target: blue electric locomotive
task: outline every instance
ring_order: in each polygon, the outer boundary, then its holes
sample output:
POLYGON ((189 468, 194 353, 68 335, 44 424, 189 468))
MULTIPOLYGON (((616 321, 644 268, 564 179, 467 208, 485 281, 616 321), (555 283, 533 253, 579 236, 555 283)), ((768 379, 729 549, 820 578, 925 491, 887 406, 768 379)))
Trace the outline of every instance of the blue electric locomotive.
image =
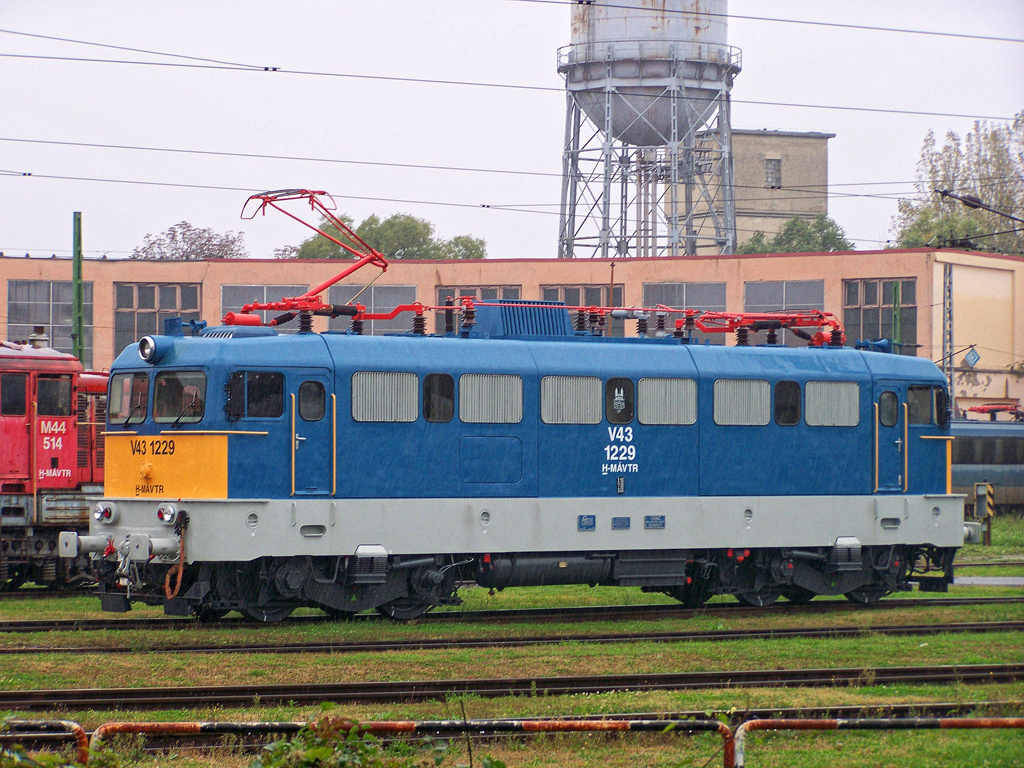
MULTIPOLYGON (((866 603, 915 583, 941 591, 952 581, 953 554, 963 542, 963 497, 950 492, 949 394, 940 372, 930 361, 822 344, 802 347, 698 345, 685 333, 651 334, 641 314, 640 336, 616 340, 580 323, 561 305, 538 303, 479 305, 464 301, 461 325, 442 335, 423 334, 422 315, 410 334, 375 337, 358 334, 361 307, 332 309, 356 315, 353 331, 280 335, 272 328, 238 325, 146 338, 120 355, 110 370, 105 498, 96 508, 89 536, 62 535, 62 554, 94 553, 104 610, 124 611, 136 600, 164 606, 167 613, 215 618, 235 609, 265 622, 280 619, 301 605, 344 615, 373 608, 396 618, 411 618, 436 605, 456 605, 461 582, 491 587, 583 583, 642 587, 698 607, 713 594, 731 594, 752 605, 838 594, 866 603)), ((777 327, 760 319, 742 330, 777 327)))

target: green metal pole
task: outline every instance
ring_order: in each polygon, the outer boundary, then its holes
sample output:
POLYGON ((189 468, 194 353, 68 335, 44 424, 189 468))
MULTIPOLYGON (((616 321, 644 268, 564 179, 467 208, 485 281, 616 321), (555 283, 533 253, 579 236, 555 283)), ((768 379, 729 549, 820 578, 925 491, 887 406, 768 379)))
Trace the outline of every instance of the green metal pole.
POLYGON ((82 245, 81 212, 73 212, 73 277, 72 286, 73 290, 72 311, 72 353, 80 360, 84 359, 84 291, 82 271, 82 245))
POLYGON ((896 280, 893 286, 893 341, 896 353, 902 353, 901 342, 901 286, 900 281, 896 280))

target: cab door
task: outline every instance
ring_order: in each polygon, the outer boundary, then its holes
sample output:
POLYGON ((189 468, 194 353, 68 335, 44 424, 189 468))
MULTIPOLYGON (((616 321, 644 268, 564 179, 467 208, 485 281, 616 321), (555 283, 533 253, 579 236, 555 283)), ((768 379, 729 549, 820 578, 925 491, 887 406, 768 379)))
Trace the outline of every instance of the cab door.
POLYGON ((326 373, 301 371, 294 376, 289 397, 291 428, 291 454, 293 483, 292 494, 297 496, 308 495, 331 495, 334 490, 333 482, 336 466, 335 415, 335 399, 326 373))
POLYGON ((28 374, 21 372, 5 372, 0 375, 0 444, 3 448, 0 452, 0 478, 24 481, 29 479, 28 386, 28 374))
POLYGON ((875 491, 890 492, 903 492, 906 487, 907 416, 905 402, 905 386, 900 382, 878 381, 875 385, 874 399, 875 459, 875 491))

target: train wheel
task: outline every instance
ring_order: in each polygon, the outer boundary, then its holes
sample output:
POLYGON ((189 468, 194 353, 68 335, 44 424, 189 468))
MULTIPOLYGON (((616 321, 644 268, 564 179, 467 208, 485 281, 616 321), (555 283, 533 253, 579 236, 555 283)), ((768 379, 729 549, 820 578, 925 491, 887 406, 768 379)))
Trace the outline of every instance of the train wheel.
POLYGON ((257 621, 264 623, 273 623, 278 622, 288 617, 294 611, 294 606, 288 606, 273 608, 264 608, 256 606, 249 606, 244 609, 246 614, 257 621))
POLYGON ((433 606, 432 604, 417 600, 413 598, 401 598, 376 607, 377 612, 383 616, 399 621, 407 621, 415 619, 429 611, 433 606))
POLYGON ((665 590, 665 594, 679 601, 685 608, 694 609, 700 608, 710 599, 712 592, 710 582, 703 580, 695 580, 690 585, 676 586, 665 590))
POLYGON ((808 589, 794 585, 790 585, 782 589, 782 596, 792 603, 799 604, 805 604, 811 601, 817 594, 808 589))
POLYGON ((763 589, 757 592, 736 593, 735 597, 740 602, 755 607, 766 607, 771 605, 777 601, 782 594, 780 590, 776 589, 763 589))
POLYGON ((865 605, 877 603, 882 598, 888 594, 888 590, 881 588, 868 585, 845 593, 845 597, 852 602, 865 605))

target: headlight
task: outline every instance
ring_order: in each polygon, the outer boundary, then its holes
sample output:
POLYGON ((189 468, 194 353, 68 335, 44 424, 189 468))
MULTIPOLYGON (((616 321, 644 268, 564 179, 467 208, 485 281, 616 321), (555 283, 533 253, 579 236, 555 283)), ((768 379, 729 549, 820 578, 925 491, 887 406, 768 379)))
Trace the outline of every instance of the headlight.
POLYGON ((176 506, 172 504, 162 504, 157 510, 157 516, 159 521, 167 525, 173 525, 176 523, 178 516, 178 510, 176 506))
POLYGON ((151 363, 155 360, 157 348, 156 341, 150 336, 146 336, 140 340, 138 349, 140 357, 146 362, 151 363))
POLYGON ((92 515, 95 521, 107 524, 114 524, 118 519, 119 515, 116 503, 100 502, 95 505, 92 515))

